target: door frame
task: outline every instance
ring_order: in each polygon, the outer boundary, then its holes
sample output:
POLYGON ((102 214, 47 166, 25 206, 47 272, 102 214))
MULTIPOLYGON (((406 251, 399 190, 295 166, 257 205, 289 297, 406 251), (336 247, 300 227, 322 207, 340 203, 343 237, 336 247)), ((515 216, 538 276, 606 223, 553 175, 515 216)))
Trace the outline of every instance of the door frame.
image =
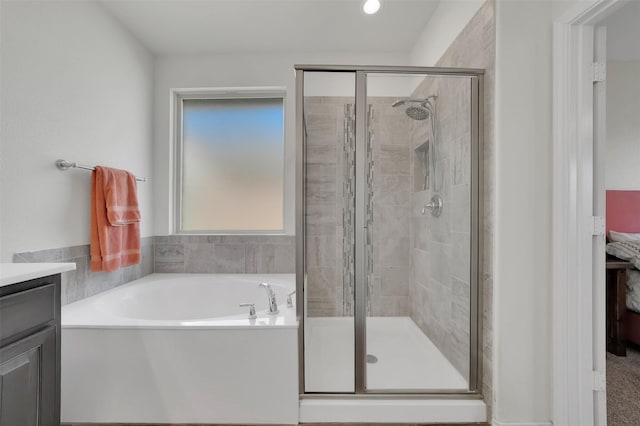
MULTIPOLYGON (((593 87, 594 25, 622 4, 623 0, 593 0, 580 3, 555 20, 553 34, 553 143, 552 268, 553 355, 552 366, 553 408, 552 415, 554 425, 580 426, 599 424, 596 398, 601 405, 603 397, 594 398, 594 389, 604 390, 604 375, 594 372, 594 354, 598 347, 598 328, 593 319, 603 301, 598 293, 594 298, 594 286, 582 284, 593 282, 592 258, 594 239, 593 201, 594 189, 594 122, 593 87)), ((604 286, 604 281, 595 287, 604 286)))

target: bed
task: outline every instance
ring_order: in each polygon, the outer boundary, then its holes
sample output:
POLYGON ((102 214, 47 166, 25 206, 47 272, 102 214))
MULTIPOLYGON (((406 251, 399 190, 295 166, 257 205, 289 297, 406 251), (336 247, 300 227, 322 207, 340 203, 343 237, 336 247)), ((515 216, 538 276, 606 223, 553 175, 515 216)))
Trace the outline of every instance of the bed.
POLYGON ((607 351, 620 356, 626 356, 626 343, 630 342, 640 346, 640 306, 637 299, 640 294, 640 257, 638 250, 640 250, 640 191, 630 191, 608 190, 606 194, 606 219, 607 245, 606 276, 607 320, 607 351), (631 285, 628 290, 627 284, 631 285))

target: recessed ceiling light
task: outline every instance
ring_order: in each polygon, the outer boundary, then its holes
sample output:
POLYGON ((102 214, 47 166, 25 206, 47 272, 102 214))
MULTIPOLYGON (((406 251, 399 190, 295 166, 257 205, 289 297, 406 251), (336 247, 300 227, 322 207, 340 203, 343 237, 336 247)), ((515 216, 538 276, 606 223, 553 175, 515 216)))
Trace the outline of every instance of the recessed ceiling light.
POLYGON ((375 14, 379 10, 381 5, 379 0, 366 0, 363 4, 363 9, 364 13, 369 14, 375 14))

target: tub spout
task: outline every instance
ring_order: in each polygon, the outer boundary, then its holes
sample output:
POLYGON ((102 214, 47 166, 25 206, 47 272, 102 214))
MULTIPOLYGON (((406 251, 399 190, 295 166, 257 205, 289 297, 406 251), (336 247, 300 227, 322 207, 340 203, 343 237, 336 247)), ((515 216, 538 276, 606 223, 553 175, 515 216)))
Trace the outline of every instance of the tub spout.
POLYGON ((275 295, 271 287, 268 283, 260 283, 259 286, 264 288, 267 294, 268 301, 269 307, 268 314, 271 315, 275 315, 279 313, 275 295))

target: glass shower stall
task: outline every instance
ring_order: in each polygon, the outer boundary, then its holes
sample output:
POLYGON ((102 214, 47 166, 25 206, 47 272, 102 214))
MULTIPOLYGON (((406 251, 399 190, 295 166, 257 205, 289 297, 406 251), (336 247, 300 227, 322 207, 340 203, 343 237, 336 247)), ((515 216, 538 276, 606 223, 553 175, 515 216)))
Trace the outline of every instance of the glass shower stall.
POLYGON ((481 391, 480 325, 480 281, 481 215, 483 70, 470 69, 296 65, 297 151, 296 222, 297 309, 300 321, 300 393, 308 396, 332 394, 476 395, 481 391))

